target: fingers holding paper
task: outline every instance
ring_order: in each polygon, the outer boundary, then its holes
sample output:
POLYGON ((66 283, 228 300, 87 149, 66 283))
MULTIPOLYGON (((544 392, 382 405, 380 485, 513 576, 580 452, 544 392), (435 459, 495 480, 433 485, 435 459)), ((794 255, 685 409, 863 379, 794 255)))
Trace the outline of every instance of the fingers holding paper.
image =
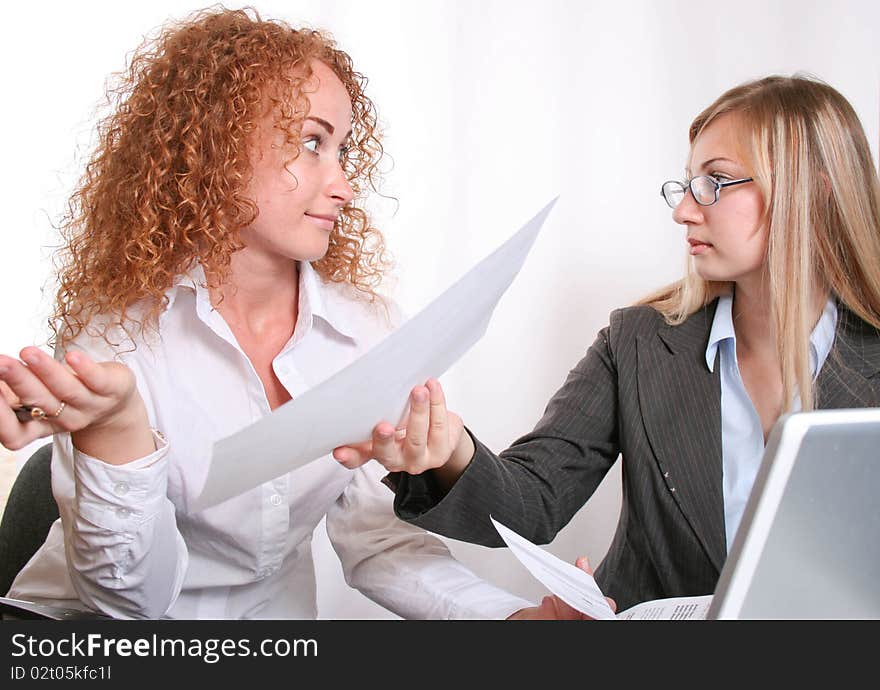
MULTIPOLYGON (((586 556, 580 556, 575 563, 576 567, 593 576, 593 571, 586 556)), ((616 602, 613 598, 606 596, 605 598, 609 605, 612 611, 617 612, 617 607, 616 602)))
POLYGON ((410 411, 403 428, 403 434, 396 433, 392 425, 382 422, 374 428, 372 442, 374 458, 390 471, 402 471, 411 474, 418 474, 443 466, 449 460, 460 440, 463 430, 461 419, 455 414, 447 410, 445 398, 441 385, 436 379, 429 379, 424 386, 415 386, 410 395, 410 411))
MULTIPOLYGON (((545 595, 538 606, 522 609, 509 616, 507 620, 594 620, 592 617, 571 606, 556 595, 545 595)), ((592 576, 593 571, 586 557, 579 557, 574 565, 592 576)), ((616 611, 616 603, 611 597, 605 597, 612 611, 616 611)))
POLYGON ((416 474, 446 466, 451 458, 465 455, 468 462, 473 454, 473 443, 465 432, 461 418, 447 409, 445 397, 440 383, 435 379, 429 379, 424 386, 415 386, 410 395, 410 408, 408 416, 399 430, 385 420, 375 426, 369 441, 336 448, 332 454, 343 465, 350 468, 357 467, 374 458, 389 471, 416 474))

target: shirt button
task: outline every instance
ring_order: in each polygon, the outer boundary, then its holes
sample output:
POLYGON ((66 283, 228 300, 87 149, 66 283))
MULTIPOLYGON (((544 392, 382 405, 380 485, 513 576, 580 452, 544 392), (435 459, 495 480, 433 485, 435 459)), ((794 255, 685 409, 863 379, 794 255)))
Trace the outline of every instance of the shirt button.
POLYGON ((122 496, 128 493, 130 488, 127 482, 122 481, 115 484, 113 490, 116 495, 122 496))
POLYGON ((124 507, 120 507, 115 510, 119 518, 125 519, 129 517, 131 511, 124 507))
POLYGON ((282 502, 282 497, 278 494, 274 494, 270 499, 271 504, 274 506, 280 506, 282 502))

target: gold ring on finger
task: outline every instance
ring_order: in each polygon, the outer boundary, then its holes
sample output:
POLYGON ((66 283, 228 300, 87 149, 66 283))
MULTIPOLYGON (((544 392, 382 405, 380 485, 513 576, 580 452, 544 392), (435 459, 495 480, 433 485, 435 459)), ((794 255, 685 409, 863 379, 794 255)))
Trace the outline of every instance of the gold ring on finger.
POLYGON ((59 417, 66 407, 66 403, 62 400, 57 410, 51 415, 47 414, 41 406, 23 404, 13 410, 20 421, 25 422, 36 420, 41 421, 59 417))
POLYGON ((46 416, 45 412, 41 407, 34 405, 23 404, 14 409, 16 415, 19 420, 23 422, 27 422, 35 420, 43 420, 46 416))

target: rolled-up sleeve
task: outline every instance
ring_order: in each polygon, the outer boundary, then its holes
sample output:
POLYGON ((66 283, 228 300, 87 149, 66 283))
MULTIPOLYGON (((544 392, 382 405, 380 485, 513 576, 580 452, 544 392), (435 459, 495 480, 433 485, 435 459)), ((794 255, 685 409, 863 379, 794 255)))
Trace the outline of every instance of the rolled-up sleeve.
MULTIPOLYGON (((187 549, 177 527, 175 507, 168 497, 169 443, 154 429, 155 451, 123 465, 113 465, 85 454, 75 448, 69 433, 56 434, 53 440, 52 467, 52 490, 59 509, 64 537, 64 551, 70 583, 82 603, 98 612, 117 618, 160 618, 172 607, 182 587, 188 560, 187 549)), ((82 351, 94 361, 119 361, 132 370, 152 425, 156 421, 149 386, 134 354, 136 349, 121 334, 116 345, 95 334, 83 332, 68 348, 82 351)), ((54 357, 62 361, 65 350, 58 347, 54 357)))
POLYGON ((65 534, 65 549, 71 582, 83 602, 97 611, 118 618, 158 618, 167 612, 180 592, 186 570, 187 554, 184 542, 177 529, 174 506, 167 497, 168 445, 155 431, 156 449, 152 454, 120 466, 112 465, 75 450, 68 434, 57 437, 53 451, 53 470, 65 474, 72 470, 73 495, 56 493, 65 534))

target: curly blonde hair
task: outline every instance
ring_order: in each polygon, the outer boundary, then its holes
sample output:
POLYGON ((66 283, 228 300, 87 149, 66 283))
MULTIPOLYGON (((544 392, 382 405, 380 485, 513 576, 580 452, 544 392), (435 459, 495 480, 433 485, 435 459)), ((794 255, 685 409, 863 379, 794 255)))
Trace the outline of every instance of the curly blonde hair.
POLYGON ((70 201, 60 228, 64 242, 57 260, 59 285, 52 323, 56 343, 67 344, 100 314, 113 317, 100 333, 105 339, 109 327, 133 320, 141 329, 158 324, 158 316, 167 306, 166 291, 197 262, 203 266, 209 287, 218 287, 228 276, 232 254, 244 247, 239 232, 253 222, 259 211, 245 191, 252 175, 249 151, 260 121, 269 115, 285 134, 292 161, 300 152, 300 130, 310 104, 302 89, 315 59, 327 65, 342 82, 353 104, 351 147, 343 168, 354 192, 354 200, 344 208, 332 232, 326 255, 312 265, 323 279, 352 285, 372 300, 388 264, 383 237, 357 203, 377 184, 377 164, 382 155, 375 107, 364 91, 366 78, 354 70, 351 59, 326 33, 310 29, 295 29, 281 21, 262 19, 254 9, 230 10, 221 7, 199 11, 182 22, 165 26, 158 36, 143 43, 106 91, 111 113, 98 124, 98 144, 70 201), (143 302, 147 307, 132 317, 131 306, 143 302))

